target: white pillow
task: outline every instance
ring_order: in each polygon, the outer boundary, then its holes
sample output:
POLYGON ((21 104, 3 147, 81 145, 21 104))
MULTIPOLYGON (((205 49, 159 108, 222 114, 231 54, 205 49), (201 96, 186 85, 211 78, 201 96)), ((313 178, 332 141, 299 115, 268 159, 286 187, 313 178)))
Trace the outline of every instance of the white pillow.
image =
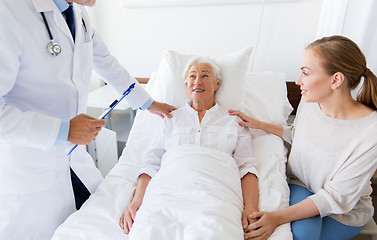
POLYGON ((245 87, 246 91, 245 105, 245 113, 259 120, 276 124, 286 124, 286 121, 293 109, 288 100, 287 95, 285 76, 283 73, 267 72, 253 73, 247 73, 247 79, 245 87))
MULTIPOLYGON (((246 73, 249 65, 252 48, 250 46, 243 49, 221 56, 208 58, 215 62, 220 67, 222 74, 222 80, 216 95, 216 102, 228 109, 238 109, 243 110, 244 104, 246 73)), ((189 99, 183 77, 183 72, 185 67, 188 62, 195 55, 180 54, 175 51, 166 51, 163 56, 157 74, 157 79, 159 92, 151 95, 158 101, 164 101, 177 107, 181 107, 186 104, 189 99)))

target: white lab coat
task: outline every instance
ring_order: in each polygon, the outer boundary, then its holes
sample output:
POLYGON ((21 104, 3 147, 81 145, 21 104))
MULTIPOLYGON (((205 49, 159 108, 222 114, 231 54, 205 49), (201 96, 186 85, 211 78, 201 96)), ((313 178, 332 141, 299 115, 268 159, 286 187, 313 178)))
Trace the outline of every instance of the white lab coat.
MULTIPOLYGON (((102 176, 85 150, 85 146, 80 146, 67 158, 67 152, 74 146, 70 143, 60 147, 54 145, 62 119, 68 120, 86 111, 88 92, 93 68, 121 93, 134 81, 110 54, 100 38, 93 30, 84 7, 74 4, 76 31, 76 38, 74 42, 65 20, 52 0, 1 0, 0 5, 0 239, 50 239, 57 226, 64 221, 67 216, 74 211, 74 199, 70 179, 69 164, 86 186, 93 193, 101 181, 102 176), (49 36, 40 12, 44 12, 55 41, 61 45, 62 53, 54 58, 47 53, 46 46, 49 41, 49 36)), ((126 98, 133 108, 140 107, 150 96, 138 85, 126 98)))

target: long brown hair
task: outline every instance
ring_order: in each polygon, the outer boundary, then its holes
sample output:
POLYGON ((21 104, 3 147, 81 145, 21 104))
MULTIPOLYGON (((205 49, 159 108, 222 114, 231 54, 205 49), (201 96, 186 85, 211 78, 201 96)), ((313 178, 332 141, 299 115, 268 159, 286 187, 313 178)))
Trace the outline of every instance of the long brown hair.
POLYGON ((308 45, 306 49, 312 49, 322 58, 322 65, 328 74, 331 75, 340 72, 344 74, 347 84, 350 89, 356 88, 359 84, 361 80, 361 77, 364 77, 364 82, 360 93, 358 93, 357 100, 375 110, 377 110, 377 78, 369 68, 367 68, 365 56, 357 45, 351 40, 343 36, 334 35, 336 36, 326 37, 319 39, 308 45))

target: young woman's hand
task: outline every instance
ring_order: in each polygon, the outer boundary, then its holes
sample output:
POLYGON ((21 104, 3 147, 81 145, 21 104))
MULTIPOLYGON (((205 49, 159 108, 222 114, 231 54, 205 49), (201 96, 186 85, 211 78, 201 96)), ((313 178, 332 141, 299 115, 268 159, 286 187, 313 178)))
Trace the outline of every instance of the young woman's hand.
POLYGON ((243 121, 237 123, 241 126, 245 126, 250 128, 259 129, 265 131, 265 132, 273 134, 282 138, 283 138, 283 132, 284 130, 282 125, 277 124, 273 124, 257 120, 249 116, 248 116, 242 112, 241 111, 229 110, 229 114, 233 116, 239 116, 243 121))
POLYGON ((251 128, 260 129, 261 121, 259 121, 247 115, 240 111, 232 110, 228 110, 229 114, 233 116, 237 116, 241 118, 243 121, 237 123, 241 126, 245 126, 251 128))
POLYGON ((121 228, 125 230, 124 231, 127 235, 131 229, 132 226, 136 215, 136 213, 140 207, 142 202, 140 201, 132 201, 125 209, 123 214, 120 219, 120 221, 119 223, 121 228))
POLYGON ((266 240, 274 231, 281 223, 280 224, 280 219, 278 215, 276 212, 256 212, 252 214, 251 213, 250 218, 258 220, 254 222, 249 225, 246 230, 247 233, 244 235, 244 239, 261 240, 266 240))

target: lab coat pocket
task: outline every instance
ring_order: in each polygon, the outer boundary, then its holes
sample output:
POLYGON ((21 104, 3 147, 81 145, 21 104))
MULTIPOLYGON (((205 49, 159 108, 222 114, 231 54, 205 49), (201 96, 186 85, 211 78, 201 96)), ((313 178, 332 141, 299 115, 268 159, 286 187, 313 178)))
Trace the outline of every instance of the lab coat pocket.
POLYGON ((78 90, 79 96, 79 101, 78 112, 85 112, 87 103, 89 88, 91 80, 92 72, 93 46, 93 42, 86 42, 84 43, 78 43, 76 49, 77 53, 75 53, 76 63, 78 65, 73 67, 77 69, 74 71, 75 75, 74 78, 76 79, 75 83, 78 90))
POLYGON ((54 184, 56 171, 57 152, 56 147, 49 151, 45 151, 34 148, 17 145, 1 144, 0 149, 1 154, 0 161, 0 195, 6 195, 27 194, 39 192, 49 189, 54 184))
POLYGON ((80 60, 79 62, 81 75, 83 81, 88 83, 89 84, 91 80, 92 69, 93 55, 93 42, 91 41, 89 42, 78 43, 78 46, 79 52, 78 56, 80 60))

